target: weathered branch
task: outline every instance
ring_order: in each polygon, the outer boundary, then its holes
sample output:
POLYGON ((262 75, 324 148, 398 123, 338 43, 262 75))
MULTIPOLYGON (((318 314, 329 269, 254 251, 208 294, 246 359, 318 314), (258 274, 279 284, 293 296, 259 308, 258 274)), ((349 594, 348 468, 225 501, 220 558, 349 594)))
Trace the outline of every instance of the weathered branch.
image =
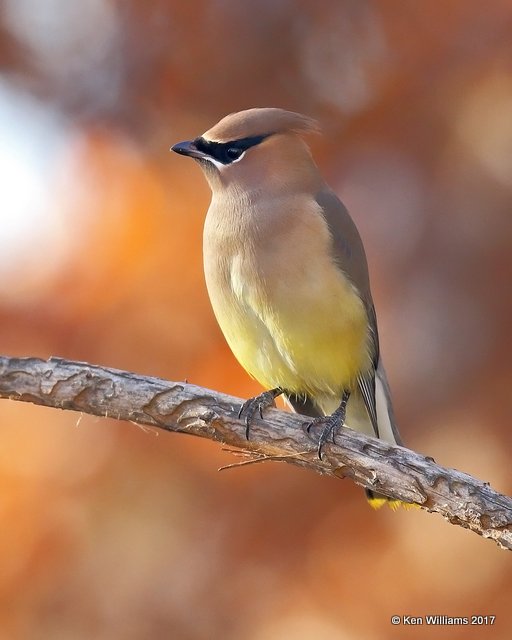
POLYGON ((117 370, 54 358, 46 361, 34 358, 9 358, 0 356, 0 397, 139 423, 177 432, 204 437, 241 449, 257 460, 281 460, 337 477, 350 477, 358 484, 399 500, 416 503, 426 510, 439 513, 452 523, 464 527, 493 540, 504 549, 512 549, 512 499, 496 492, 489 485, 461 472, 439 466, 431 459, 401 447, 395 447, 345 428, 336 436, 336 444, 326 443, 321 461, 317 458, 316 447, 304 430, 306 418, 273 409, 267 411, 264 420, 256 418, 252 427, 250 441, 244 439, 245 425, 237 416, 241 400, 186 383, 178 383, 117 370))

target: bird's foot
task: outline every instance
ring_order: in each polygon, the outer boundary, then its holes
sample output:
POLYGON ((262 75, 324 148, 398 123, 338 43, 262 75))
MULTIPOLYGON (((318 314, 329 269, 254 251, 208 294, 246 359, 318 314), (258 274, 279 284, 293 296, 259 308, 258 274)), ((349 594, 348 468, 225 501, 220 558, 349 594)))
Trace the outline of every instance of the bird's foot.
POLYGON ((283 393, 283 389, 278 387, 264 392, 255 397, 249 399, 244 402, 241 407, 238 414, 238 418, 241 418, 244 413, 245 417, 246 432, 245 430, 246 439, 248 440, 250 431, 251 423, 256 413, 259 413, 260 418, 263 419, 263 410, 270 407, 275 406, 275 398, 276 398, 283 393))
POLYGON ((317 453, 320 460, 322 457, 322 448, 331 435, 334 443, 334 434, 344 425, 348 400, 350 396, 350 392, 344 391, 340 405, 330 416, 321 416, 314 419, 306 425, 306 430, 309 435, 311 430, 321 425, 322 429, 317 448, 317 453))

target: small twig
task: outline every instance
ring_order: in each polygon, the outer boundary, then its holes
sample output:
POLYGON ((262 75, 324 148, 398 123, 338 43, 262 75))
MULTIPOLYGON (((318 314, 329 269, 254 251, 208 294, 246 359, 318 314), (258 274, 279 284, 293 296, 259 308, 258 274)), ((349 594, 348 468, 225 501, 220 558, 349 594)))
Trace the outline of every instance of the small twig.
POLYGON ((250 458, 250 459, 222 466, 217 470, 222 471, 237 468, 253 464, 268 462, 289 462, 291 458, 296 458, 309 452, 301 452, 296 454, 284 455, 268 455, 252 451, 241 451, 225 448, 221 449, 236 456, 244 456, 250 458))

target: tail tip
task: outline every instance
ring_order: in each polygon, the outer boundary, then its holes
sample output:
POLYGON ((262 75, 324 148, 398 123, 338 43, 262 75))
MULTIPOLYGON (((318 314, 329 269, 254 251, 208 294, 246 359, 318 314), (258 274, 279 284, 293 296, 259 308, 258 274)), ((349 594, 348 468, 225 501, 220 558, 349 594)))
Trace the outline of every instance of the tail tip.
POLYGON ((367 500, 369 504, 373 509, 377 510, 381 508, 386 505, 393 511, 397 511, 401 507, 407 509, 419 508, 419 505, 412 503, 407 503, 402 501, 389 498, 380 494, 376 493, 369 489, 365 489, 366 493, 367 500))

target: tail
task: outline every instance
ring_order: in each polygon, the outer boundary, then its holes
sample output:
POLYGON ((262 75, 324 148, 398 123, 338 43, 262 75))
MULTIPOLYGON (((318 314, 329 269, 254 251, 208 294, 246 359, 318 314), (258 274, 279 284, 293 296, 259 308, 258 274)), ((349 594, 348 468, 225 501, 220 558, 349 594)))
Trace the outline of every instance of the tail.
POLYGON ((386 505, 394 511, 400 508, 400 506, 408 507, 411 506, 398 500, 394 500, 386 496, 377 493, 369 489, 365 489, 365 492, 368 503, 373 509, 377 510, 381 508, 386 505))
MULTIPOLYGON (((386 374, 380 357, 378 363, 375 373, 375 400, 377 423, 377 437, 387 442, 401 446, 403 443, 398 430, 395 419, 392 405, 391 396, 386 374)), ((400 507, 409 508, 416 507, 416 505, 392 499, 366 488, 366 495, 369 505, 376 510, 387 504, 394 511, 400 507)))
POLYGON ((401 446, 403 443, 398 430, 396 423, 392 405, 390 390, 382 360, 379 358, 378 364, 375 373, 375 400, 377 423, 377 437, 387 442, 401 446))

